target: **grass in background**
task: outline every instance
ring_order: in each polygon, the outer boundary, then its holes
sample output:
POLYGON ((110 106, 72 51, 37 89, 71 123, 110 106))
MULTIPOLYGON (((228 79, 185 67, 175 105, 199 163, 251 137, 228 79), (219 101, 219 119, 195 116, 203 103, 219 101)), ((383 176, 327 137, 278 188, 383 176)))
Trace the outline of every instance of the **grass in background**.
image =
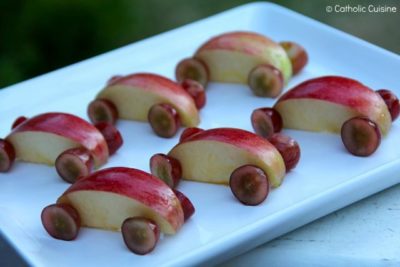
MULTIPOLYGON (((225 10, 252 1, 240 0, 103 0, 37 0, 33 1, 15 0, 1 0, 0 8, 0 88, 50 71, 145 38, 180 26, 225 10)), ((397 27, 400 23, 400 1, 380 1, 344 0, 330 1, 326 0, 318 1, 303 1, 287 0, 285 1, 272 1, 331 25, 390 50, 400 54, 400 32, 397 27), (369 4, 397 6, 398 12, 394 14, 354 14, 326 13, 325 9, 327 5, 355 5, 360 4, 364 6, 369 4)))

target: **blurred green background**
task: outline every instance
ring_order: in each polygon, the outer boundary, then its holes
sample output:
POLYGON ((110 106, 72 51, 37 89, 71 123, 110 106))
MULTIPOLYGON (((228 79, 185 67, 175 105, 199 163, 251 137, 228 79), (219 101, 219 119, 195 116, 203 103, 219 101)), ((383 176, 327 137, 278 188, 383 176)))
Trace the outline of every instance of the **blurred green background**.
MULTIPOLYGON (((0 88, 50 71, 145 38, 211 15, 251 1, 240 0, 88 0, 0 0, 0 88)), ((330 0, 312 1, 281 0, 283 1, 271 1, 343 30, 394 52, 400 55, 400 1, 396 0, 374 1, 350 0, 344 1, 339 0, 335 1, 330 0), (359 4, 365 6, 369 4, 393 6, 397 7, 397 13, 326 13, 326 6, 334 4, 355 6, 359 4)))

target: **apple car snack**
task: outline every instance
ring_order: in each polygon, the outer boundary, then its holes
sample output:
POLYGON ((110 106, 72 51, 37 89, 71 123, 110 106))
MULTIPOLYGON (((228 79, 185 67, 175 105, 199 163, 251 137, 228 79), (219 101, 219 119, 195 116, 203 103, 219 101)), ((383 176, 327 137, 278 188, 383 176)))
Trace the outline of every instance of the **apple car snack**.
POLYGON ((117 150, 122 144, 122 138, 118 130, 112 125, 107 123, 96 127, 92 125, 88 122, 72 114, 52 112, 40 114, 29 119, 20 116, 13 124, 13 128, 11 132, 4 140, 0 138, 0 171, 8 171, 15 159, 30 162, 51 165, 55 165, 58 174, 66 181, 71 183, 81 176, 87 175, 91 172, 92 168, 99 168, 107 162, 109 156, 117 150))
POLYGON ((276 43, 270 39, 257 33, 251 32, 238 32, 224 33, 214 37, 203 44, 195 53, 193 57, 184 59, 178 63, 175 72, 176 78, 179 82, 189 79, 197 81, 205 87, 209 81, 248 84, 255 95, 263 97, 276 97, 281 93, 284 86, 288 82, 292 75, 296 74, 308 63, 308 57, 304 48, 293 42, 286 42, 276 43))
POLYGON ((279 114, 285 128, 289 128, 310 131, 321 131, 337 133, 341 135, 342 142, 347 150, 355 156, 368 156, 375 152, 380 143, 381 137, 387 135, 391 127, 392 122, 398 117, 400 111, 398 98, 390 90, 381 90, 375 91, 355 80, 338 76, 326 76, 308 80, 294 87, 279 98, 269 114, 262 114, 259 109, 254 111, 251 118, 254 130, 262 136, 272 135, 274 131, 273 122, 276 118, 275 112, 279 114))
POLYGON ((202 108, 205 104, 205 95, 203 86, 195 81, 186 80, 179 84, 167 78, 156 74, 146 73, 137 73, 124 76, 114 76, 108 81, 106 85, 98 94, 95 100, 90 103, 88 107, 88 116, 93 123, 106 122, 115 123, 117 118, 139 121, 148 121, 156 134, 161 137, 168 138, 173 137, 176 133, 181 125, 189 127, 197 126, 199 123, 199 116, 198 109, 202 108))
POLYGON ((67 241, 75 239, 81 227, 89 227, 115 231, 121 231, 125 243, 128 249, 137 254, 142 255, 152 252, 160 237, 160 232, 170 236, 177 233, 184 223, 194 212, 193 204, 183 193, 172 189, 162 181, 150 174, 137 169, 120 167, 114 167, 95 172, 75 182, 59 197, 56 204, 51 204, 43 209, 41 217, 42 223, 46 231, 54 238, 67 241))
MULTIPOLYGON (((172 180, 172 170, 176 170, 175 173, 181 173, 183 179, 195 181, 229 185, 234 196, 242 203, 248 205, 257 205, 265 200, 271 187, 278 187, 282 182, 286 172, 296 165, 300 157, 300 150, 298 144, 292 139, 284 139, 286 143, 282 144, 278 142, 276 147, 266 139, 247 131, 234 128, 218 128, 206 130, 195 128, 187 128, 182 133, 179 143, 171 149, 168 155, 157 154, 152 157, 150 162, 152 174, 164 180, 172 180), (285 168, 287 158, 290 164, 285 168)), ((282 139, 276 138, 278 141, 282 139)))

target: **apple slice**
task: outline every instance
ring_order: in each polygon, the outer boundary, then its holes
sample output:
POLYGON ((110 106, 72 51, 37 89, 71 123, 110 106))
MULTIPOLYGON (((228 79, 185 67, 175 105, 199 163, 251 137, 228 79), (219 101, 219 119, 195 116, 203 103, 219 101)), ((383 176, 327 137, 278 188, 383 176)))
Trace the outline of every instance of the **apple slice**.
POLYGON ((148 173, 136 169, 119 167, 100 170, 76 182, 64 192, 57 202, 69 204, 77 210, 80 216, 82 226, 106 229, 109 230, 120 230, 124 220, 131 217, 145 217, 155 222, 159 226, 161 231, 167 234, 175 234, 180 228, 184 221, 184 216, 182 208, 179 201, 172 190, 162 181, 148 173))
POLYGON ((57 157, 63 152, 71 148, 84 147, 90 152, 94 160, 95 167, 99 167, 107 162, 108 156, 108 150, 106 142, 101 133, 92 125, 86 121, 74 115, 63 113, 43 113, 27 120, 23 123, 17 126, 6 138, 14 147, 18 159, 25 161, 53 165, 57 157))
POLYGON ((253 32, 228 32, 212 38, 200 47, 195 54, 194 58, 204 62, 208 68, 211 81, 239 83, 246 84, 251 70, 260 65, 265 64, 270 64, 279 70, 282 74, 286 85, 292 74, 292 68, 291 63, 284 49, 278 44, 264 36, 253 32))
POLYGON ((285 165, 282 157, 276 148, 265 139, 253 133, 243 130, 232 128, 217 128, 215 129, 205 130, 184 139, 171 150, 168 155, 178 160, 181 164, 183 178, 196 181, 223 184, 228 185, 231 174, 237 168, 244 165, 249 164, 256 166, 264 171, 269 178, 272 186, 276 187, 280 185, 285 175, 285 165))
POLYGON ((123 119, 144 121, 148 121, 148 114, 151 107, 156 104, 169 104, 177 111, 183 125, 190 127, 199 125, 199 115, 193 98, 181 86, 169 79, 155 74, 145 73, 137 73, 118 78, 111 82, 98 94, 97 99, 105 99, 110 101, 115 105, 118 110, 119 117, 123 119))
POLYGON ((385 103, 379 94, 357 81, 348 78, 336 76, 325 76, 306 81, 298 85, 280 97, 274 107, 282 116, 284 128, 289 128, 312 131, 323 131, 339 133, 344 122, 353 117, 365 116, 377 123, 383 135, 387 134, 391 126, 391 116, 385 103))

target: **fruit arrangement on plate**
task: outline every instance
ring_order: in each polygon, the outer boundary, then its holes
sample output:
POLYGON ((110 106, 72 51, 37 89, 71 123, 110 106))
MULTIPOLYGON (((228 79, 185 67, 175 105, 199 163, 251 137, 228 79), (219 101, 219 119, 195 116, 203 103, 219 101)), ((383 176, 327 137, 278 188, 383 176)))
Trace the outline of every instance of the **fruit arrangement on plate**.
POLYGON ((217 128, 205 130, 196 127, 200 124, 199 111, 206 103, 205 88, 209 81, 248 84, 254 95, 262 97, 278 97, 291 77, 301 71, 308 61, 308 56, 304 48, 293 42, 277 43, 262 35, 251 32, 228 32, 212 38, 201 46, 192 57, 180 61, 175 70, 177 82, 156 74, 148 73, 136 73, 123 76, 113 76, 88 106, 87 112, 92 124, 74 115, 63 113, 44 113, 31 118, 20 117, 15 120, 10 134, 4 139, 0 139, 0 172, 9 171, 15 159, 31 162, 54 165, 59 175, 72 185, 58 198, 57 202, 44 208, 41 214, 41 221, 46 231, 55 239, 72 240, 76 238, 81 226, 117 231, 121 231, 125 244, 132 252, 142 255, 152 252, 160 238, 160 233, 173 236, 195 212, 194 205, 184 194, 176 189, 181 179, 200 182, 228 185, 236 198, 245 205, 259 205, 266 199, 271 189, 281 185, 286 174, 298 165, 301 156, 300 145, 292 138, 280 132, 283 128, 340 133, 344 144, 348 151, 357 156, 370 156, 378 147, 382 136, 388 133, 392 123, 400 114, 399 100, 390 90, 374 91, 357 81, 344 77, 332 76, 320 77, 303 82, 281 96, 272 107, 258 108, 251 113, 251 122, 255 133, 235 128, 217 128), (137 121, 147 121, 158 136, 168 138, 175 136, 181 125, 185 126, 178 143, 167 154, 157 153, 150 158, 150 173, 131 168, 115 167, 92 172, 92 168, 100 168, 121 146, 123 141, 119 132, 114 126, 118 118, 137 121))
POLYGON ((148 173, 133 168, 113 167, 95 172, 77 181, 66 190, 58 199, 56 204, 49 205, 43 209, 41 216, 42 223, 47 232, 54 238, 68 241, 76 238, 81 226, 90 227, 122 232, 123 239, 126 245, 132 252, 142 255, 152 251, 160 238, 160 232, 169 235, 173 235, 177 233, 187 219, 191 217, 194 212, 194 207, 188 198, 182 193, 167 186, 164 182, 148 173))
POLYGON ((109 80, 107 84, 98 94, 95 100, 90 103, 88 107, 88 114, 90 119, 93 123, 106 122, 114 124, 118 118, 140 121, 148 121, 155 133, 159 136, 167 138, 174 136, 181 125, 189 127, 197 126, 200 122, 198 110, 204 106, 205 102, 205 98, 204 89, 201 84, 191 80, 186 80, 179 84, 167 78, 156 74, 146 73, 137 73, 124 76, 114 76, 109 80))
POLYGON ((274 128, 274 123, 280 127, 310 131, 340 133, 344 145, 349 152, 357 156, 368 156, 375 152, 381 141, 381 136, 387 135, 391 127, 392 121, 396 120, 400 111, 398 98, 391 91, 384 89, 375 91, 355 80, 338 76, 325 76, 306 81, 289 90, 278 99, 273 108, 266 108, 256 109, 252 115, 252 122, 259 125, 256 131, 265 136, 270 135, 274 128))
POLYGON ((0 171, 4 172, 10 169, 15 159, 30 162, 51 165, 55 165, 58 173, 64 180, 71 183, 77 180, 79 177, 88 175, 91 171, 93 167, 98 168, 105 164, 110 156, 116 152, 123 143, 122 137, 119 132, 113 125, 106 123, 100 123, 93 125, 86 121, 74 115, 65 113, 57 113, 53 112, 38 115, 31 118, 21 117, 17 118, 13 124, 11 133, 4 139, 0 139, 0 171))
POLYGON ((184 59, 178 63, 175 73, 177 81, 183 81, 189 79, 197 81, 205 87, 209 81, 229 83, 237 83, 248 84, 253 93, 257 96, 264 97, 276 97, 281 93, 284 86, 292 76, 298 73, 308 63, 308 55, 303 47, 293 42, 286 42, 277 43, 267 37, 254 32, 249 32, 240 31, 225 33, 212 38, 202 45, 195 53, 193 57, 184 59))

